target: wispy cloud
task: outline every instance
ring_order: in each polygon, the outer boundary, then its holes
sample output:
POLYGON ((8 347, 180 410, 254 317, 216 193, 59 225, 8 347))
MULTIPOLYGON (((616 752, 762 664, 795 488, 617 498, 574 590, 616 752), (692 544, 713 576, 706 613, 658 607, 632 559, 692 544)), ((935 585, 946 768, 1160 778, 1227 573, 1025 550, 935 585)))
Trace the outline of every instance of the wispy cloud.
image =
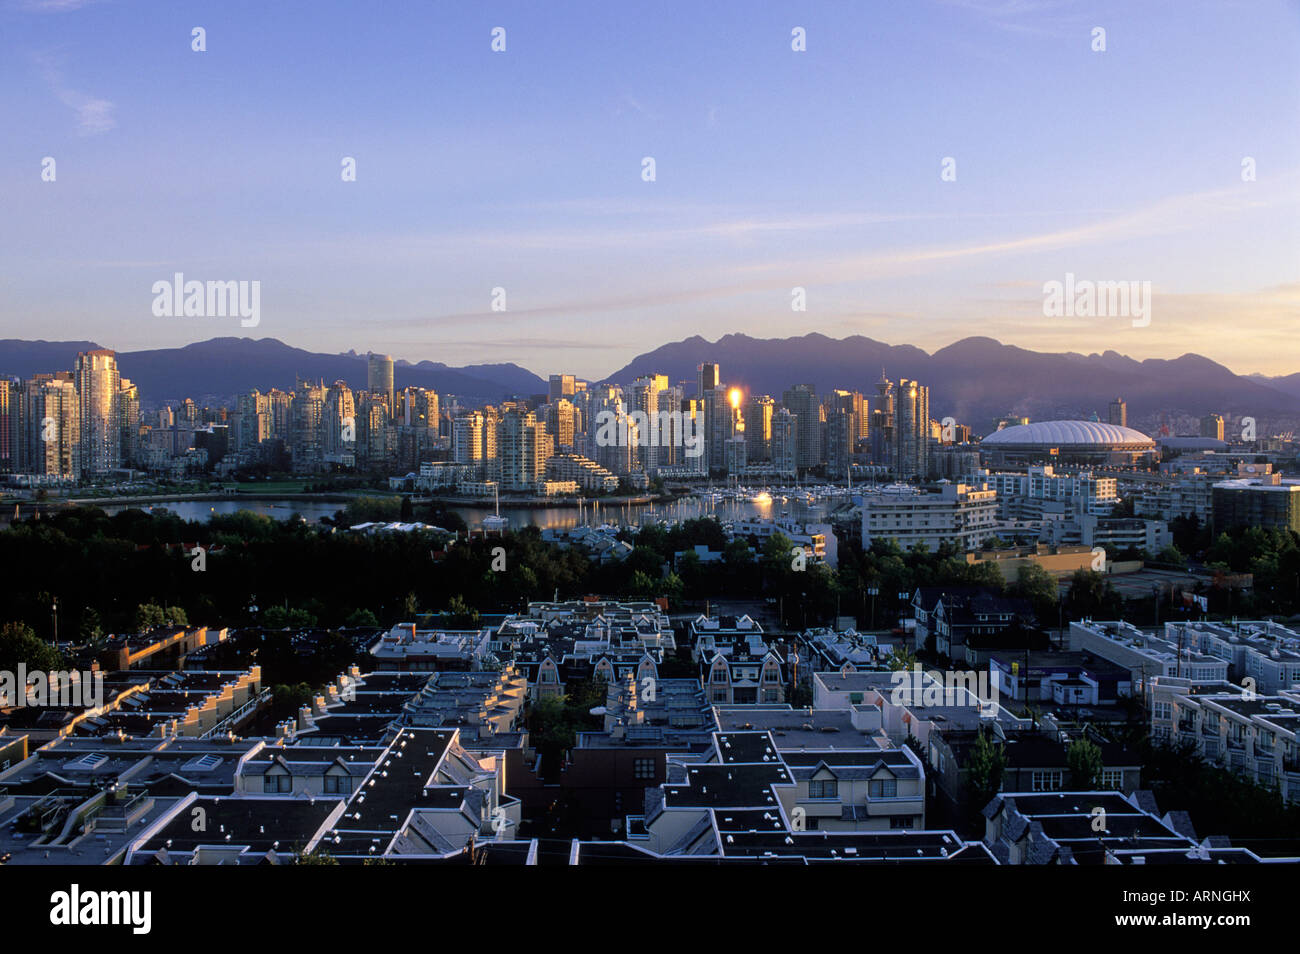
POLYGON ((99 0, 19 0, 14 6, 23 11, 37 13, 61 13, 74 11, 99 2, 99 0))
POLYGON ((1074 5, 1073 0, 944 0, 945 6, 971 14, 994 28, 1008 32, 1034 36, 1065 36, 1072 30, 1077 30, 1079 21, 1074 17, 1061 18, 1058 14, 1074 5))
POLYGON ((115 106, 111 101, 86 94, 69 86, 66 81, 58 58, 50 54, 33 54, 33 59, 41 75, 55 97, 75 114, 79 134, 85 136, 102 134, 116 127, 115 106))

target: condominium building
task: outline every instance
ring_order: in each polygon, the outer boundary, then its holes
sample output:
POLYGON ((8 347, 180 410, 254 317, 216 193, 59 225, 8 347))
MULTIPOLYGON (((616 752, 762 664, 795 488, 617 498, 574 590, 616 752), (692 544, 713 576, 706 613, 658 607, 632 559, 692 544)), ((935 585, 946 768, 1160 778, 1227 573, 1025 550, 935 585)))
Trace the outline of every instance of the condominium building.
POLYGON ((773 417, 776 411, 776 404, 772 397, 765 395, 751 394, 744 406, 743 414, 745 423, 746 459, 751 463, 770 461, 773 417))
POLYGON ((1251 621, 1235 619, 1231 622, 1189 621, 1166 622, 1163 635, 1167 641, 1225 660, 1229 663, 1228 678, 1237 685, 1246 686, 1259 694, 1272 694, 1285 690, 1300 690, 1300 633, 1281 624, 1270 620, 1251 621))
POLYGON ((997 512, 997 492, 986 485, 946 484, 932 490, 904 485, 893 485, 863 496, 862 536, 863 546, 869 548, 875 540, 894 539, 904 551, 919 543, 934 551, 943 543, 952 543, 965 550, 977 549, 985 539, 994 534, 997 512))
POLYGON ((1244 477, 1213 484, 1213 525, 1216 533, 1235 527, 1256 527, 1300 532, 1300 480, 1284 479, 1277 473, 1270 473, 1255 477, 1244 477))
POLYGON ((618 477, 592 460, 575 454, 563 453, 554 455, 546 461, 545 472, 547 479, 554 481, 573 481, 583 490, 603 491, 612 492, 620 486, 618 477))
POLYGON ((74 371, 79 406, 78 410, 81 433, 79 447, 82 475, 87 477, 106 474, 121 467, 121 383, 115 352, 102 349, 77 354, 74 371))
POLYGON ((797 467, 809 468, 818 466, 823 461, 822 436, 821 425, 823 410, 812 384, 801 384, 783 392, 782 404, 796 419, 797 467))
POLYGON ((509 491, 532 491, 545 474, 546 460, 551 456, 549 442, 544 422, 539 422, 535 413, 519 405, 509 407, 503 415, 499 430, 499 440, 500 480, 502 489, 509 491))
POLYGON ((294 472, 300 474, 317 472, 322 468, 323 460, 322 425, 326 392, 323 383, 315 385, 300 380, 294 394, 291 409, 289 444, 294 472))
POLYGON ((326 393, 322 410, 322 451, 324 463, 351 467, 355 465, 356 434, 356 408, 353 393, 344 380, 340 380, 333 383, 326 393))
POLYGON ((23 397, 20 456, 21 473, 80 480, 84 458, 80 447, 83 431, 80 422, 80 404, 73 376, 66 371, 53 374, 38 374, 24 384, 23 397))
POLYGON ((1148 697, 1153 742, 1188 745, 1196 755, 1210 763, 1224 767, 1267 788, 1274 788, 1285 801, 1300 803, 1300 691, 1290 690, 1264 695, 1226 682, 1215 685, 1198 684, 1195 680, 1162 676, 1151 680, 1148 697))
POLYGON ((793 476, 797 473, 798 461, 798 418, 786 408, 781 408, 772 415, 772 430, 770 458, 775 474, 779 476, 793 476))
POLYGON ((1152 677, 1174 677, 1188 680, 1194 685, 1223 683, 1229 677, 1229 661, 1200 651, 1185 641, 1182 645, 1164 635, 1146 631, 1124 621, 1101 621, 1083 620, 1069 623, 1069 649, 1090 654, 1129 670, 1134 692, 1144 692, 1152 677))
POLYGON ((997 493, 1000 505, 1000 516, 1004 519, 1042 519, 1045 503, 1059 503, 1063 513, 1081 512, 1098 515, 1109 515, 1119 501, 1116 478, 1098 477, 1089 472, 1057 474, 1051 465, 1029 467, 1026 473, 1012 472, 997 472, 980 475, 997 493))
POLYGON ((892 465, 895 473, 901 477, 929 476, 930 424, 928 387, 907 379, 901 379, 897 390, 894 418, 894 436, 896 448, 892 465))

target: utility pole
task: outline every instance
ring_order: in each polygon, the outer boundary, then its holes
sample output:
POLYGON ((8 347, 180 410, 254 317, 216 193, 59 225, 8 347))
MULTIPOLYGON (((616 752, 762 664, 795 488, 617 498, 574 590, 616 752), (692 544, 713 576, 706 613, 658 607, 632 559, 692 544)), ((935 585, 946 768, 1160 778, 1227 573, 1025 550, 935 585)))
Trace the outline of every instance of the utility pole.
POLYGON ((53 646, 57 651, 58 645, 58 607, 57 596, 53 596, 52 601, 53 646))

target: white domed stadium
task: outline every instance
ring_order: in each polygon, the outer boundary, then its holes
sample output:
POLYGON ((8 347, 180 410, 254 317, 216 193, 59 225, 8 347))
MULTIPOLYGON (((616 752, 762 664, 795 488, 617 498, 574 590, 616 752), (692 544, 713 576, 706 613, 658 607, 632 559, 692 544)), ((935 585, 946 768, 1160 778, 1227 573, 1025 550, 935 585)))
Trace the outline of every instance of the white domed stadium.
POLYGON ((987 463, 998 464, 1059 462, 1094 465, 1127 466, 1150 462, 1156 455, 1156 442, 1146 435, 1132 428, 1095 421, 1063 420, 1038 422, 1004 428, 985 437, 980 446, 987 463))

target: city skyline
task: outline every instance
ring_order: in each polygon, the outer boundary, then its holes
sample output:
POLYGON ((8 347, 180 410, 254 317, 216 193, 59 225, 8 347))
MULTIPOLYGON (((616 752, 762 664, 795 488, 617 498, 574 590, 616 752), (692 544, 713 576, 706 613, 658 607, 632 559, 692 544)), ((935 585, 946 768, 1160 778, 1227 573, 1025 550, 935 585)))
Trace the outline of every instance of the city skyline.
POLYGON ((147 15, 115 3, 23 2, 0 9, 0 102, 14 134, 0 157, 0 188, 10 226, 0 243, 0 336, 26 338, 34 324, 124 352, 244 333, 237 318, 155 318, 151 288, 179 271, 198 280, 262 282, 259 335, 330 351, 369 350, 457 365, 513 360, 536 371, 575 370, 593 379, 665 341, 743 331, 761 337, 858 334, 933 350, 976 333, 1038 351, 1119 352, 1141 359, 1201 352, 1241 373, 1285 374, 1300 303, 1300 123, 1300 73, 1287 68, 1300 35, 1300 16, 1291 3, 1252 4, 1250 17, 1220 4, 1144 8, 1059 2, 1000 4, 963 0, 855 10, 827 4, 792 11, 690 10, 690 23, 579 4, 559 14, 508 4, 483 12, 411 9, 400 31, 333 3, 265 10, 244 3, 147 15), (1046 316, 1043 286, 1067 280, 1151 282, 1151 321, 1046 316), (807 311, 792 311, 792 289, 805 289, 807 311), (339 163, 355 159, 356 181, 342 181, 339 163), (507 29, 504 51, 491 49, 495 26, 507 29), (195 26, 205 29, 206 50, 190 49, 195 26), (805 30, 806 50, 792 50, 792 29, 805 30), (655 181, 643 180, 644 158, 656 159, 655 181), (45 158, 57 161, 55 181, 43 180, 45 158))

